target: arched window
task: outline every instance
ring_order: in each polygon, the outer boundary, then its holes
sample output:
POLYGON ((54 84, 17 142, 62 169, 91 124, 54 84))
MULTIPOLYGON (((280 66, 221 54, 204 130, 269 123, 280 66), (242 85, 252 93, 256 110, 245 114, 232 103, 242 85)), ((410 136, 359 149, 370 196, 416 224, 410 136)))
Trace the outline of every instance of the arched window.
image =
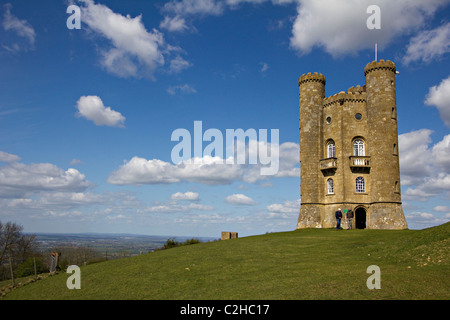
POLYGON ((356 192, 360 193, 364 193, 366 191, 365 186, 365 181, 363 177, 357 177, 356 180, 356 192))
POLYGON ((364 141, 360 139, 355 139, 353 143, 353 155, 356 156, 365 156, 365 148, 364 141))
POLYGON ((334 185, 333 178, 332 180, 331 178, 327 180, 327 184, 328 194, 334 194, 334 185))
POLYGON ((327 158, 334 158, 336 157, 335 146, 335 142, 332 140, 330 140, 327 145, 327 158))

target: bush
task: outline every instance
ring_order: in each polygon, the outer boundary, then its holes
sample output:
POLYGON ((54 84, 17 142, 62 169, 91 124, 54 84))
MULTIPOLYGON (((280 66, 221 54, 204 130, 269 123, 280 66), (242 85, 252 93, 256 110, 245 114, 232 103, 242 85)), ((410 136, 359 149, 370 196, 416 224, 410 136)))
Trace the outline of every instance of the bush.
POLYGON ((167 249, 185 245, 190 245, 200 243, 202 242, 198 239, 193 238, 191 239, 185 240, 185 242, 184 243, 175 241, 175 238, 169 238, 163 246, 164 247, 159 248, 159 250, 167 249))
MULTIPOLYGON (((34 267, 34 261, 33 257, 29 257, 26 261, 20 264, 16 269, 14 273, 16 277, 25 277, 30 275, 34 275, 35 272, 34 267)), ((45 265, 44 263, 44 259, 41 257, 36 257, 36 270, 37 274, 48 272, 48 270, 45 265)))

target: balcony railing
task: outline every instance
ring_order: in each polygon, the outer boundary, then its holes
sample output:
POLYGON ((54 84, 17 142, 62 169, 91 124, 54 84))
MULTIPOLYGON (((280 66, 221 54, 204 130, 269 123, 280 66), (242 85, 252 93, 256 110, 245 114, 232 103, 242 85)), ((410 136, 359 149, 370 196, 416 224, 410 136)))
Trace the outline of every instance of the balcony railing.
POLYGON ((370 168, 370 156, 350 156, 350 167, 359 168, 370 168))
POLYGON ((336 170, 337 166, 337 158, 328 158, 320 160, 320 169, 323 170, 336 170))

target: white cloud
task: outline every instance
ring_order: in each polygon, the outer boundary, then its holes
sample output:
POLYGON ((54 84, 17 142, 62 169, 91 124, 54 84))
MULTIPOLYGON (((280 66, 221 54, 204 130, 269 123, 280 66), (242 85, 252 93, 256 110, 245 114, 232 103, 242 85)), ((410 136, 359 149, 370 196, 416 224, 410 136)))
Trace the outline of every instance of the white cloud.
POLYGON ((210 211, 214 209, 214 207, 206 205, 195 203, 191 203, 187 205, 176 203, 178 202, 170 202, 172 203, 161 204, 146 208, 142 210, 141 209, 141 213, 147 213, 151 212, 152 214, 153 212, 160 213, 174 213, 181 212, 186 213, 192 210, 210 211))
POLYGON ((123 122, 125 121, 125 117, 120 113, 111 109, 110 107, 105 107, 101 99, 97 96, 82 96, 77 102, 76 108, 78 109, 77 116, 81 116, 87 119, 92 121, 99 126, 103 126, 124 127, 123 122))
POLYGON ((431 106, 435 106, 438 108, 441 118, 446 125, 450 127, 450 76, 445 79, 441 81, 439 85, 431 87, 426 97, 425 104, 431 106))
POLYGON ((426 212, 417 211, 404 215, 407 219, 408 223, 408 227, 411 229, 421 229, 430 227, 442 224, 447 222, 450 220, 450 216, 437 217, 430 213, 426 212))
POLYGON ((423 129, 399 135, 398 142, 399 140, 399 157, 401 174, 402 184, 403 186, 411 185, 420 182, 423 177, 431 174, 431 162, 429 146, 431 142, 431 135, 433 131, 428 129, 423 129))
POLYGON ((450 161, 448 160, 450 156, 450 135, 444 136, 442 140, 430 147, 432 130, 426 129, 423 129, 399 135, 399 149, 401 177, 402 185, 410 187, 403 192, 403 199, 413 201, 428 201, 430 197, 441 196, 450 198, 450 161))
POLYGON ((199 194, 195 192, 191 192, 189 191, 184 193, 178 192, 171 195, 170 199, 177 200, 188 200, 190 201, 195 200, 199 200, 199 194))
POLYGON ((165 4, 162 11, 174 14, 179 16, 194 15, 219 15, 223 13, 225 8, 223 1, 209 0, 184 0, 180 1, 170 1, 165 4))
POLYGON ((160 184, 184 182, 197 182, 210 185, 229 184, 240 178, 241 170, 239 166, 224 164, 221 158, 207 156, 201 159, 195 159, 191 162, 182 162, 176 165, 157 159, 147 160, 136 156, 121 166, 118 170, 113 172, 108 179, 109 183, 121 185, 132 184, 140 185, 141 184, 160 184))
POLYGON ((195 93, 197 92, 195 88, 188 84, 184 84, 182 85, 172 86, 167 89, 167 91, 170 95, 174 95, 178 92, 180 92, 186 94, 195 93))
POLYGON ((449 173, 450 173, 450 134, 445 136, 442 140, 434 145, 432 149, 432 157, 435 165, 441 168, 444 172, 449 173))
POLYGON ((300 208, 300 200, 294 201, 290 201, 286 200, 283 204, 272 204, 267 206, 267 210, 270 212, 275 213, 297 213, 298 215, 300 208))
POLYGON ((403 63, 408 64, 414 61, 422 61, 428 63, 442 56, 446 53, 450 52, 450 22, 431 30, 422 31, 411 39, 408 45, 407 51, 403 59, 403 63))
POLYGON ((180 16, 176 16, 172 17, 166 16, 162 22, 160 24, 160 28, 172 32, 178 32, 188 30, 189 28, 186 24, 186 20, 180 16))
MULTIPOLYGON (((126 162, 109 176, 108 182, 112 184, 121 185, 161 184, 185 182, 195 182, 210 185, 219 185, 230 184, 236 181, 243 181, 249 183, 255 183, 272 178, 293 177, 300 177, 299 160, 299 145, 295 143, 284 143, 279 146, 279 169, 277 173, 273 175, 261 175, 261 164, 228 164, 227 161, 219 157, 204 156, 203 158, 194 158, 176 165, 168 162, 157 159, 153 159, 149 160, 136 156, 126 162)), ((251 147, 249 153, 256 152, 251 147)), ((256 147, 259 144, 249 144, 256 147)), ((261 145, 265 142, 259 142, 261 145)), ((277 155, 273 155, 275 159, 277 155)))
POLYGON ((319 47, 334 56, 354 53, 359 50, 373 47, 374 43, 378 42, 380 47, 387 46, 395 37, 413 32, 421 28, 428 19, 443 5, 448 4, 447 0, 424 1, 420 0, 380 0, 376 2, 381 11, 381 30, 368 30, 366 23, 370 15, 366 13, 367 7, 375 3, 371 0, 352 1, 342 0, 329 1, 325 0, 298 0, 297 17, 292 28, 291 46, 303 54, 307 54, 315 47, 319 47))
POLYGON ((404 193, 405 199, 409 200, 418 201, 428 201, 430 197, 442 195, 448 199, 450 199, 450 175, 443 172, 441 172, 431 177, 425 177, 421 183, 414 188, 408 188, 404 193))
POLYGON ((5 166, 0 166, 0 197, 9 198, 21 198, 26 194, 30 192, 51 191, 78 192, 83 191, 92 185, 86 180, 84 175, 77 170, 72 168, 64 170, 53 164, 47 163, 37 163, 25 164, 18 162, 12 162, 5 166))
POLYGON ((7 153, 3 151, 0 151, 0 162, 9 162, 7 163, 19 161, 20 159, 21 158, 16 155, 7 153))
POLYGON ((9 2, 8 4, 4 5, 5 11, 3 18, 3 22, 2 24, 5 31, 12 31, 16 33, 20 37, 26 39, 27 45, 25 46, 21 44, 15 43, 11 46, 3 46, 10 51, 16 51, 25 50, 30 47, 34 47, 33 46, 35 42, 36 34, 33 27, 25 20, 21 20, 12 14, 11 15, 11 10, 12 6, 9 2))
POLYGON ((134 18, 116 13, 106 6, 101 4, 96 4, 91 0, 80 0, 86 5, 81 8, 82 22, 92 31, 96 34, 102 36, 110 41, 110 49, 103 50, 101 63, 105 67, 107 71, 121 77, 134 77, 147 76, 151 77, 156 68, 164 65, 164 59, 162 51, 165 45, 163 35, 157 30, 147 31, 142 22, 142 16, 140 15, 134 18))
POLYGON ((435 206, 433 209, 434 211, 439 212, 449 212, 450 214, 450 207, 448 206, 435 206))
POLYGON ((178 73, 192 66, 192 64, 180 56, 178 54, 175 58, 170 61, 169 69, 169 73, 178 73))
POLYGON ((234 195, 227 196, 225 199, 226 202, 235 205, 255 205, 256 203, 254 200, 247 196, 243 194, 232 194, 234 195))

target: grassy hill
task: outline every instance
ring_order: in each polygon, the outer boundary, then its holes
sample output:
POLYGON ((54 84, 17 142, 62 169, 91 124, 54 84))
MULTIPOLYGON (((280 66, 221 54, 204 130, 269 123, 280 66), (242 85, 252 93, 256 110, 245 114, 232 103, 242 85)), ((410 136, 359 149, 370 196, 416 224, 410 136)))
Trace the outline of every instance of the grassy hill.
POLYGON ((81 290, 67 290, 66 281, 70 275, 63 273, 17 288, 2 299, 450 299, 449 259, 450 237, 450 222, 443 225, 423 230, 386 231, 382 230, 358 230, 310 229, 270 234, 184 246, 119 260, 105 262, 81 267, 81 290), (381 271, 381 289, 369 290, 365 284, 369 275, 366 271, 369 265, 378 265, 381 271))

